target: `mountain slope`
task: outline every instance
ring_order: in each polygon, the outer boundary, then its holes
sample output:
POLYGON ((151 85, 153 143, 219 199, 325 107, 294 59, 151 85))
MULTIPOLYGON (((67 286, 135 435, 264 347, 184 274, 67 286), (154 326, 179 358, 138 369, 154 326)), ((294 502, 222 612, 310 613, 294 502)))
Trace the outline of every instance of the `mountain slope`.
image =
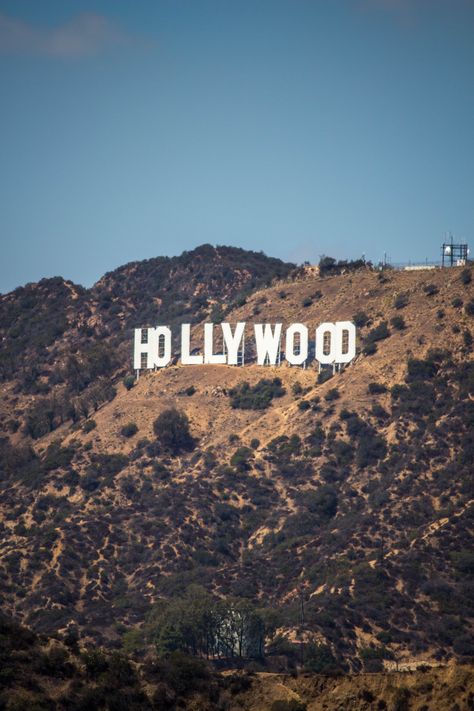
POLYGON ((7 709, 21 709, 91 711, 123 709, 146 711, 181 708, 192 710, 201 709, 209 711, 267 711, 271 709, 299 709, 335 711, 349 708, 353 711, 365 711, 370 708, 403 708, 403 703, 415 711, 421 711, 429 707, 443 709, 451 708, 468 709, 472 706, 473 669, 467 666, 424 669, 408 673, 363 674, 356 676, 337 676, 241 673, 219 674, 208 664, 179 655, 173 655, 167 660, 151 657, 138 665, 122 654, 96 649, 81 649, 72 633, 62 640, 39 637, 0 615, 0 663, 0 706, 7 709))
POLYGON ((132 327, 167 323, 171 325, 182 320, 194 323, 210 315, 218 319, 235 298, 245 301, 245 294, 295 271, 295 266, 265 255, 236 248, 205 245, 177 257, 162 257, 128 264, 105 275, 90 291, 58 277, 27 285, 0 297, 0 380, 3 384, 3 396, 0 409, 5 430, 12 434, 23 428, 35 440, 65 423, 74 422, 115 396, 114 382, 129 369, 130 339, 132 327))
POLYGON ((24 617, 39 630, 51 631, 77 621, 84 633, 115 645, 126 630, 142 624, 155 602, 182 595, 191 584, 200 583, 219 598, 235 597, 278 609, 278 630, 291 641, 324 641, 340 659, 377 669, 383 659, 465 659, 472 655, 472 461, 473 449, 472 283, 457 269, 424 273, 377 273, 368 269, 323 279, 311 268, 283 282, 256 292, 227 312, 228 321, 308 323, 354 318, 359 324, 359 353, 352 365, 325 382, 313 366, 306 369, 282 367, 175 366, 143 376, 129 392, 118 383, 116 398, 71 429, 68 423, 36 440, 35 451, 27 451, 21 430, 12 437, 16 449, 3 444, 4 478, 1 495, 3 594, 9 610, 24 617), (196 448, 174 454, 163 447, 152 426, 158 415, 173 406, 188 414, 196 448), (286 392, 262 410, 233 409, 230 391, 246 381, 252 384, 277 377, 286 392))

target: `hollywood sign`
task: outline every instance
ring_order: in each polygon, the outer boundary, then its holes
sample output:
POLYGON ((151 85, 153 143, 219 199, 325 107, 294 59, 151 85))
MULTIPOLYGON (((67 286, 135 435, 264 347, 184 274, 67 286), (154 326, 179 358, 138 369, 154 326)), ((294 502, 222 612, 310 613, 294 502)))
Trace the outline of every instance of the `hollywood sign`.
MULTIPOLYGON (((218 364, 237 365, 245 365, 245 322, 238 322, 233 326, 228 323, 220 323, 222 346, 222 352, 215 353, 215 336, 213 323, 204 323, 202 352, 191 348, 191 324, 181 324, 181 343, 180 362, 184 365, 218 364)), ((278 365, 281 361, 283 352, 285 360, 291 365, 300 366, 306 364, 310 352, 308 327, 300 323, 293 323, 287 327, 284 336, 284 352, 282 348, 283 336, 281 323, 274 324, 253 324, 256 358, 257 365, 278 365)), ((334 323, 324 322, 316 328, 314 334, 314 357, 320 364, 336 366, 349 363, 356 355, 356 326, 348 320, 334 323)), ((134 336, 134 370, 160 368, 168 366, 172 359, 172 330, 167 326, 159 326, 152 328, 136 328, 134 336)))

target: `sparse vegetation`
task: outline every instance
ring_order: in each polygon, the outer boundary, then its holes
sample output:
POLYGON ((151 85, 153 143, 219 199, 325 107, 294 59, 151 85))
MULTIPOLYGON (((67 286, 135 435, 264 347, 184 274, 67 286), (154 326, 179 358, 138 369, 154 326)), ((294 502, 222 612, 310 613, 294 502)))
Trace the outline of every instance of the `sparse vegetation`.
MULTIPOLYGON (((254 342, 248 338, 249 384, 240 383, 237 369, 216 368, 208 382, 190 368, 185 378, 178 367, 146 376, 137 387, 149 396, 147 413, 136 395, 121 391, 119 406, 105 404, 129 366, 129 344, 122 342, 134 308, 134 322, 156 323, 150 303, 143 304, 142 281, 170 324, 207 318, 215 307, 232 322, 232 304, 247 300, 236 317, 250 319, 253 309, 267 302, 273 319, 286 323, 297 316, 304 293, 315 302, 321 282, 311 269, 279 298, 280 285, 254 299, 252 273, 235 271, 225 257, 213 273, 213 247, 202 257, 173 261, 177 283, 153 281, 169 272, 169 261, 107 276, 92 295, 84 290, 69 302, 70 285, 56 303, 53 285, 44 285, 32 313, 41 313, 51 299, 56 316, 63 312, 68 320, 64 338, 32 351, 15 376, 5 376, 0 464, 1 521, 0 592, 6 608, 19 611, 34 629, 62 637, 72 618, 77 625, 77 651, 91 641, 88 660, 42 649, 35 669, 72 681, 69 708, 106 705, 105 683, 120 687, 122 706, 139 709, 136 693, 144 688, 152 705, 184 708, 208 692, 209 707, 241 698, 251 674, 229 674, 225 683, 198 656, 219 656, 228 663, 294 673, 300 666, 323 665, 323 675, 379 667, 394 650, 439 661, 468 660, 473 653, 467 637, 473 616, 469 524, 474 449, 470 432, 474 376, 469 356, 473 337, 467 310, 454 312, 473 297, 469 285, 461 286, 457 270, 433 275, 443 298, 426 299, 422 288, 426 275, 390 273, 390 288, 368 270, 324 283, 325 309, 334 294, 352 294, 347 306, 366 336, 363 352, 380 351, 375 359, 359 358, 327 386, 319 387, 314 370, 279 369, 258 382, 254 342), (221 639, 243 609, 250 612, 240 655, 238 638, 221 639), (186 602, 196 584, 206 584, 211 603, 203 608, 186 602), (138 680, 120 654, 112 659, 111 650, 121 648, 140 661, 138 680), (131 419, 141 433, 127 442, 120 438, 131 419), (411 294, 409 302, 397 308, 391 288, 411 294), (98 340, 117 357, 104 366, 98 340), (70 663, 80 669, 80 688, 67 675, 70 663), (156 406, 155 437, 149 435, 149 407, 156 406), (410 331, 382 342, 404 322, 410 331), (194 427, 202 433, 202 447, 193 439, 194 427), (298 627, 304 644, 291 643, 298 627), (371 641, 360 647, 360 629, 371 641), (344 410, 336 402, 339 391, 344 397, 344 410), (179 403, 181 410, 167 409, 169 402, 179 403), (278 400, 287 389, 295 396, 278 400), (263 622, 266 644, 260 649, 263 622), (285 630, 279 640, 272 632, 285 630)), ((360 699, 377 707, 382 692, 362 690, 360 699)), ((24 309, 36 290, 28 288, 17 296, 24 309)), ((5 319, 0 325, 1 336, 16 339, 5 319)), ((0 656, 1 683, 11 668, 0 656)), ((318 381, 332 377, 332 366, 322 368, 318 381)), ((1 296, 0 315, 13 312, 1 296)), ((384 691, 388 710, 394 698, 384 691)))
POLYGON ((327 402, 331 402, 340 398, 340 394, 337 388, 332 388, 325 394, 324 398, 327 402))
POLYGON ((353 315, 352 320, 354 323, 356 327, 361 328, 365 326, 366 326, 369 321, 369 318, 366 313, 362 311, 359 311, 353 315))
POLYGON ((408 306, 409 302, 409 295, 406 293, 401 293, 396 296, 396 297, 394 301, 394 307, 398 310, 400 310, 408 306))
POLYGON ((372 266, 363 259, 353 260, 337 260, 331 257, 321 256, 319 263, 319 272, 321 277, 333 276, 339 274, 347 272, 351 272, 366 268, 366 266, 372 266))
POLYGON ((251 409, 256 410, 265 409, 269 407, 273 399, 281 397, 285 394, 285 390, 282 385, 281 378, 275 378, 273 379, 262 379, 252 386, 247 382, 244 382, 229 391, 229 395, 231 399, 231 407, 241 409, 251 409))
POLYGON ((387 387, 383 384, 375 382, 371 382, 368 386, 368 392, 371 394, 382 394, 387 392, 387 387))
POLYGON ((464 268, 461 272, 460 276, 460 280, 462 284, 466 286, 470 284, 472 280, 472 270, 469 268, 464 268))
POLYGON ((471 299, 465 306, 465 311, 468 316, 474 316, 474 299, 471 299))
POLYGON ((365 344, 368 345, 374 343, 387 338, 390 336, 390 332, 386 323, 387 322, 381 322, 380 324, 369 331, 366 336, 364 340, 365 344))
POLYGON ((195 445, 195 441, 190 432, 189 424, 189 420, 186 414, 173 407, 162 412, 153 423, 153 427, 157 440, 164 450, 176 454, 183 451, 191 451, 195 445))
POLYGON ((87 419, 82 426, 82 428, 83 432, 87 434, 93 430, 97 427, 97 422, 93 419, 87 419))
POLYGON ((395 316, 391 318, 390 322, 391 326, 397 330, 404 330, 406 327, 405 319, 401 316, 395 316))
POLYGON ((138 427, 135 422, 130 422, 122 426, 122 427, 120 431, 122 436, 126 438, 129 438, 135 435, 138 431, 138 427))
POLYGON ((423 287, 423 290, 427 296, 433 296, 439 293, 439 289, 435 284, 431 283, 432 284, 428 284, 423 287))
POLYGON ((124 377, 123 382, 124 387, 128 390, 130 390, 134 387, 135 383, 135 377, 132 375, 128 375, 124 377))

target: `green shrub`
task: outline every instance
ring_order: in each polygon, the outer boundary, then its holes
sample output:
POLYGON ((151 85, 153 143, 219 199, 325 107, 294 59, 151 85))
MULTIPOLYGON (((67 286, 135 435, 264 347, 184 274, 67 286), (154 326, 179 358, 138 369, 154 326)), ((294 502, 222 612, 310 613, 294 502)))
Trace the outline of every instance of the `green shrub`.
POLYGON ((71 676, 73 668, 68 660, 69 656, 67 650, 60 646, 54 645, 46 652, 38 653, 34 661, 33 668, 36 673, 45 675, 50 677, 59 678, 71 676))
POLYGON ((306 411, 306 410, 310 409, 311 406, 309 401, 307 400, 300 400, 298 403, 298 409, 302 411, 306 411))
POLYGON ((273 398, 282 397, 285 393, 280 377, 272 379, 262 379, 252 386, 247 382, 244 382, 229 391, 231 402, 231 407, 235 409, 251 409, 258 410, 265 409, 269 407, 273 398))
POLYGON ((374 343, 387 338, 391 335, 386 322, 382 322, 374 328, 366 335, 365 340, 366 344, 374 343))
POLYGON ((472 273, 470 268, 466 268, 461 271, 460 278, 460 280, 462 284, 467 285, 471 283, 472 279, 472 273))
POLYGON ((301 502, 311 513, 316 515, 319 520, 325 522, 330 520, 336 515, 338 506, 338 498, 337 493, 333 486, 329 485, 324 485, 315 490, 306 491, 302 496, 301 502))
POLYGON ((306 654, 305 669, 314 673, 320 674, 333 673, 337 670, 338 666, 335 658, 331 650, 327 645, 321 644, 311 644, 307 646, 306 654))
POLYGON ((59 442, 56 441, 50 444, 47 449, 42 462, 43 468, 47 471, 52 471, 52 470, 68 466, 73 458, 75 452, 73 448, 71 447, 62 448, 59 442))
POLYGON ((328 391, 324 397, 324 399, 328 402, 334 401, 340 398, 340 396, 339 392, 337 388, 333 388, 328 391))
POLYGON ((194 385, 192 385, 177 393, 179 394, 177 395, 185 395, 190 397, 194 395, 197 391, 194 385))
POLYGON ((403 330, 406 328, 406 324, 404 318, 401 316, 396 316, 392 317, 390 322, 393 328, 397 330, 403 330))
POLYGON ((389 416, 387 412, 380 404, 377 403, 372 406, 371 410, 371 414, 378 419, 383 420, 388 419, 389 416))
POLYGON ((317 382, 318 384, 322 384, 326 382, 332 378, 333 374, 332 369, 327 368, 323 368, 319 373, 317 378, 317 382))
POLYGON ((363 354, 369 356, 375 354, 377 351, 377 347, 376 343, 371 342, 364 346, 363 350, 363 354))
POLYGON ((135 435, 138 431, 138 426, 133 422, 129 422, 122 427, 120 431, 122 436, 129 438, 135 435))
POLYGON ((409 301, 409 297, 407 293, 402 293, 397 295, 394 301, 394 307, 398 310, 405 308, 408 305, 409 301))
POLYGON ((87 419, 82 426, 82 431, 87 434, 88 433, 95 429, 97 425, 96 421, 93 419, 87 419))
POLYGON ((160 445, 166 450, 176 454, 181 451, 191 451, 195 445, 195 441, 190 432, 189 427, 189 420, 186 414, 173 407, 162 412, 154 422, 153 426, 155 434, 160 445))
POLYGON ((439 293, 439 289, 435 284, 431 283, 432 284, 428 284, 423 287, 423 290, 427 296, 433 296, 439 293))
POLYGON ((127 390, 131 390, 134 387, 135 383, 135 377, 132 375, 126 375, 123 380, 123 384, 127 390))
POLYGON ((407 687, 402 686, 396 689, 394 693, 393 700, 392 711, 409 711, 410 704, 409 702, 411 693, 407 687))
POLYGON ((375 382, 371 382, 368 386, 368 392, 371 394, 382 394, 387 392, 387 387, 383 384, 375 382))
POLYGON ((90 679, 95 679, 109 668, 108 660, 103 651, 96 649, 90 649, 82 653, 81 658, 85 666, 86 674, 90 679))
POLYGON ((17 432, 21 424, 19 420, 15 419, 8 419, 5 424, 8 431, 13 434, 17 432))
POLYGON ((471 299, 465 306, 465 310, 466 314, 470 316, 474 316, 474 299, 471 299))
POLYGON ((423 360, 414 358, 408 359, 407 381, 432 379, 438 371, 438 366, 433 360, 423 360))
POLYGON ((311 297, 305 297, 302 302, 302 306, 305 308, 306 308, 312 305, 313 301, 312 301, 311 297))
POLYGON ((353 315, 352 320, 356 327, 362 328, 362 327, 366 326, 369 320, 369 318, 366 313, 362 311, 358 311, 353 315))
POLYGON ((251 449, 247 447, 243 446, 237 449, 232 456, 230 462, 231 466, 235 467, 239 471, 246 471, 251 468, 250 461, 253 455, 251 449))

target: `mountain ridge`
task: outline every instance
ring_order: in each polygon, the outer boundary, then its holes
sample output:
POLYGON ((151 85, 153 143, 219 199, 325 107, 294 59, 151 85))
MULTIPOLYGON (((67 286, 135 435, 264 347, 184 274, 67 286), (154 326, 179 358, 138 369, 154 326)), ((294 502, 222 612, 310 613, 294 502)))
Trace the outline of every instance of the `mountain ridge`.
MULTIPOLYGON (((225 310, 229 321, 304 322, 310 325, 347 318, 358 322, 359 344, 355 362, 333 378, 327 369, 278 367, 174 366, 144 376, 129 390, 117 380, 113 399, 31 441, 35 456, 11 467, 0 494, 4 543, 0 561, 10 583, 3 591, 9 609, 47 633, 75 621, 85 635, 116 646, 124 633, 137 628, 142 644, 156 635, 153 607, 181 596, 197 582, 220 600, 236 598, 278 609, 280 632, 290 641, 324 642, 336 657, 352 668, 378 668, 384 660, 469 658, 472 633, 470 538, 473 493, 469 467, 472 449, 472 352, 472 271, 459 269, 418 273, 365 269, 323 278, 312 268, 303 269, 272 286, 259 288, 225 310), (186 414, 196 446, 192 452, 169 453, 161 444, 154 424, 158 415, 174 407, 186 414), (258 409, 242 409, 230 392, 248 381, 250 390, 263 380, 279 379, 284 394, 272 394, 265 408, 258 399, 250 400, 258 409), (299 619, 300 604, 304 605, 305 623, 299 619)), ((28 442, 21 427, 9 436, 12 442, 28 442)), ((124 360, 119 378, 130 371, 130 347, 124 360)))

